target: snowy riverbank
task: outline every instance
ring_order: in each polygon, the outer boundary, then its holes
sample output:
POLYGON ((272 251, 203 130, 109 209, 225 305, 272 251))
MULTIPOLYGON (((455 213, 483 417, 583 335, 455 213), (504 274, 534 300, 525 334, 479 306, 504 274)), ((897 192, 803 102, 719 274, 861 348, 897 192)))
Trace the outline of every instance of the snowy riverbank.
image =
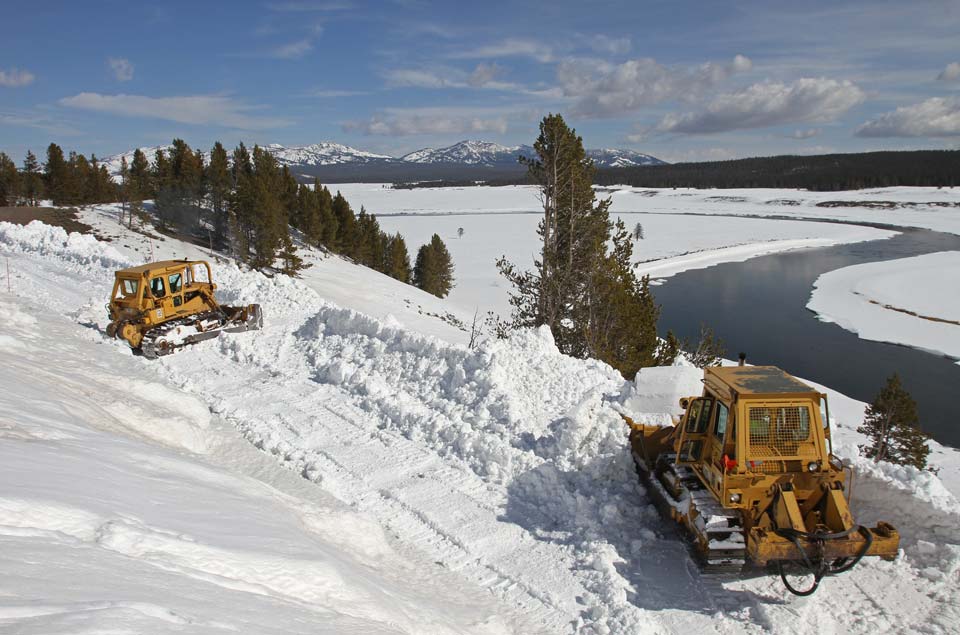
POLYGON ((852 266, 826 273, 817 280, 807 307, 825 322, 833 322, 865 339, 900 344, 960 359, 960 252, 941 252, 914 257, 852 266))

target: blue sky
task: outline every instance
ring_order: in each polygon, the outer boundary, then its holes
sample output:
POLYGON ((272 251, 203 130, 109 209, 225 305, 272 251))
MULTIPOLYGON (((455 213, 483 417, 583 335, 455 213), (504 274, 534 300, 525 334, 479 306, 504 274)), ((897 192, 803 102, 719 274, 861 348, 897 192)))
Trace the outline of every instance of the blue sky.
POLYGON ((939 0, 839 2, 746 2, 694 1, 610 2, 466 2, 307 0, 148 3, 112 0, 86 3, 17 3, 4 9, 4 37, 0 39, 0 149, 20 161, 28 148, 40 155, 51 140, 67 148, 101 156, 182 137, 195 147, 208 148, 214 141, 303 145, 327 139, 391 155, 471 138, 513 144, 533 142, 540 117, 549 112, 561 112, 591 147, 630 147, 671 161, 721 159, 765 154, 960 147, 960 2, 939 0))

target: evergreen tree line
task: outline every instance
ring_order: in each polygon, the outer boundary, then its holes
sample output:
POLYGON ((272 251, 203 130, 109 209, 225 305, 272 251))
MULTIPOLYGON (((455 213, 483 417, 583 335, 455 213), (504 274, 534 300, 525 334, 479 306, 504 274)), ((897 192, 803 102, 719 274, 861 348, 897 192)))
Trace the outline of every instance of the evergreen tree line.
POLYGON ((100 163, 94 154, 89 158, 72 151, 66 159, 61 148, 55 144, 49 144, 46 163, 42 168, 35 154, 28 150, 21 169, 4 153, 0 151, 0 205, 36 205, 42 199, 51 199, 56 206, 115 202, 118 198, 118 188, 112 180, 105 166, 100 163))
POLYGON ((298 230, 306 243, 335 253, 444 298, 453 286, 453 265, 449 252, 437 234, 418 251, 416 265, 412 268, 406 244, 401 234, 388 235, 381 229, 376 217, 362 208, 357 215, 339 191, 334 195, 316 179, 311 187, 298 182, 286 166, 280 166, 270 153, 256 145, 251 151, 241 142, 230 155, 220 142, 215 143, 206 161, 203 152, 191 148, 183 139, 174 139, 169 150, 157 150, 152 164, 141 150, 136 149, 129 164, 122 158, 119 185, 112 180, 104 165, 72 152, 66 161, 62 149, 51 142, 43 168, 30 151, 21 170, 4 154, 0 153, 0 204, 35 203, 43 197, 50 198, 54 205, 75 205, 123 201, 124 218, 131 227, 145 200, 154 200, 155 222, 159 230, 184 234, 215 249, 231 252, 240 260, 259 270, 274 269, 293 275, 305 266, 296 249, 290 228, 298 230))
POLYGON ((796 188, 820 191, 834 191, 882 187, 907 186, 950 187, 960 186, 960 150, 925 150, 921 151, 894 151, 806 156, 789 155, 721 161, 599 169, 595 179, 597 185, 614 185, 623 184, 639 187, 664 188, 679 187, 702 188, 796 188))
POLYGON ((537 228, 543 245, 532 270, 522 270, 502 257, 497 263, 501 272, 514 287, 510 301, 513 307, 512 327, 549 327, 560 351, 576 357, 592 357, 606 362, 631 379, 641 367, 671 363, 679 352, 680 343, 671 334, 668 345, 662 345, 657 335, 657 324, 660 310, 650 289, 648 277, 637 278, 632 264, 633 244, 630 233, 622 221, 611 221, 609 215, 610 199, 597 201, 591 184, 595 175, 594 163, 586 155, 581 138, 567 126, 561 115, 550 115, 541 120, 539 136, 534 145, 535 157, 522 159, 532 180, 538 184, 544 215, 537 228))

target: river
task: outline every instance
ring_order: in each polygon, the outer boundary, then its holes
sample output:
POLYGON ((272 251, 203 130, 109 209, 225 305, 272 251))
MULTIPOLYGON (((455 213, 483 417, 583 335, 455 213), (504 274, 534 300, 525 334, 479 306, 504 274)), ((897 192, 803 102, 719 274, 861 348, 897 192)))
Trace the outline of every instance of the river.
POLYGON ((726 345, 727 357, 735 359, 739 352, 745 352, 750 364, 779 366, 791 373, 828 386, 857 399, 870 402, 890 375, 899 373, 904 385, 917 402, 922 429, 943 444, 960 448, 960 365, 944 357, 903 346, 865 340, 834 324, 821 322, 806 306, 815 280, 823 273, 851 265, 908 257, 937 251, 960 250, 960 236, 924 230, 896 228, 903 233, 891 239, 788 252, 683 272, 667 279, 663 285, 653 288, 657 300, 662 306, 660 332, 669 330, 696 343, 701 323, 709 324, 726 345))

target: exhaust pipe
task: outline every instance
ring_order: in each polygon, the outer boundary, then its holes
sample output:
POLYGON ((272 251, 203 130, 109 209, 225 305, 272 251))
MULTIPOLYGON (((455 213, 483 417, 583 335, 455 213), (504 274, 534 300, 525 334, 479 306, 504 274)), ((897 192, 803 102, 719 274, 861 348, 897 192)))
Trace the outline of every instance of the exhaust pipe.
POLYGON ((739 366, 744 366, 745 364, 746 359, 746 355, 744 352, 740 352, 738 358, 739 356, 739 366))

